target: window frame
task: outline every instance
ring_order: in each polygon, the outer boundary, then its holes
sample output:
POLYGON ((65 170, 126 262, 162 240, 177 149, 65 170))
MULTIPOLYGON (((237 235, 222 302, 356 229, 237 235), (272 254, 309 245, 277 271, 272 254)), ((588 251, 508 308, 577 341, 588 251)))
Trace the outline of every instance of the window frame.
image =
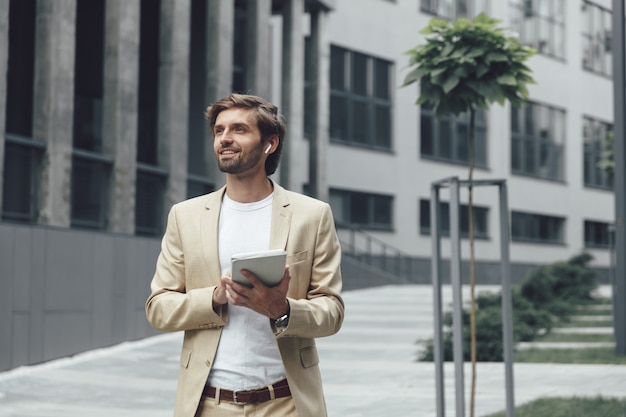
MULTIPOLYGON (((490 240, 489 220, 490 208, 486 206, 481 206, 473 205, 474 231, 474 238, 481 240, 490 240), (484 230, 479 226, 484 224, 484 230)), ((430 199, 419 199, 419 231, 421 235, 427 236, 431 234, 431 228, 430 226, 432 217, 430 211, 431 203, 430 199)), ((440 206, 441 230, 441 236, 446 237, 450 237, 449 210, 449 202, 445 201, 439 201, 440 206)), ((461 238, 469 238, 469 229, 468 204, 460 204, 459 208, 460 232, 461 238)))
POLYGON ((1 211, 1 217, 3 221, 8 221, 22 223, 32 224, 36 223, 38 219, 39 201, 40 183, 43 156, 46 151, 47 146, 45 142, 31 138, 26 138, 9 133, 5 133, 4 173, 3 196, 1 211), (20 149, 28 153, 30 165, 29 169, 30 173, 30 177, 28 183, 28 190, 23 190, 29 195, 25 198, 28 200, 28 209, 24 211, 12 211, 7 208, 15 198, 19 199, 21 197, 4 191, 15 181, 7 181, 8 178, 15 178, 8 171, 8 166, 7 161, 13 148, 20 149))
POLYGON ((332 44, 331 45, 331 67, 329 133, 331 143, 364 148, 380 151, 390 152, 393 148, 393 94, 394 62, 332 44), (377 75, 379 70, 377 64, 386 64, 387 74, 385 96, 378 95, 377 75), (356 120, 359 109, 365 113, 359 120, 365 120, 361 123, 356 120), (356 65, 355 60, 364 59, 364 65, 356 65), (385 121, 378 120, 381 114, 388 120, 385 121), (365 74, 354 72, 364 68, 365 74), (341 67, 336 67, 341 61, 341 67), (363 82, 357 84, 358 79, 363 82), (338 135, 335 131, 341 131, 338 135))
POLYGON ((163 231, 164 206, 166 182, 169 174, 167 170, 151 165, 138 162, 137 167, 135 215, 135 235, 142 236, 157 237, 162 235, 163 231), (142 223, 142 219, 147 217, 142 215, 142 210, 146 207, 151 207, 150 212, 154 218, 154 224, 150 225, 146 223, 142 223), (156 195, 150 194, 147 189, 150 187, 140 186, 142 179, 155 182, 157 189, 156 195), (152 201, 141 194, 145 191, 148 192, 148 196, 152 197, 152 201))
POLYGON ((74 149, 72 157, 72 177, 70 209, 70 219, 71 227, 78 228, 101 230, 106 230, 108 225, 109 206, 110 194, 110 183, 111 173, 114 163, 113 158, 101 154, 78 149, 74 149), (76 180, 76 176, 80 176, 82 180, 86 177, 77 173, 78 165, 78 161, 85 163, 90 168, 98 169, 104 172, 104 175, 94 175, 93 179, 97 180, 97 184, 91 184, 87 187, 91 192, 98 193, 96 199, 86 198, 78 192, 76 180), (82 216, 85 211, 76 211, 82 205, 90 205, 99 207, 97 215, 92 217, 82 216))
POLYGON ((603 221, 584 219, 583 224, 583 235, 584 247, 590 249, 611 249, 614 244, 614 226, 612 223, 603 221), (590 235, 598 236, 598 232, 601 236, 601 241, 594 239, 590 239, 590 235), (602 227, 606 228, 605 232, 597 229, 602 227), (606 237, 606 240, 603 238, 606 237))
POLYGON ((521 211, 511 210, 511 241, 517 243, 533 243, 551 245, 565 245, 566 240, 565 236, 566 218, 558 216, 521 211), (541 220, 546 221, 554 221, 556 224, 549 225, 553 230, 555 225, 558 229, 556 238, 541 238, 541 220), (526 219, 526 225, 518 226, 520 217, 526 219), (516 234, 516 230, 522 230, 526 231, 526 236, 521 236, 516 234), (528 236, 530 230, 532 236, 528 236))
MULTIPOLYGON (((458 116, 447 115, 437 118, 432 109, 425 105, 420 105, 420 157, 426 159, 466 166, 469 166, 469 153, 468 138, 459 137, 460 128, 465 128, 469 133, 469 113, 466 112, 458 116), (425 153, 426 143, 428 136, 425 132, 425 123, 427 119, 430 124, 431 130, 430 146, 433 153, 425 153), (449 151, 443 152, 444 141, 441 136, 449 136, 449 151), (448 124, 449 130, 447 135, 441 134, 443 124, 448 124), (464 147, 466 152, 465 158, 462 151, 464 147)), ((475 159, 474 163, 475 167, 488 168, 488 114, 483 109, 477 109, 475 117, 475 159)))
POLYGON ((419 10, 423 13, 450 20, 454 20, 460 18, 471 18, 482 12, 489 14, 490 10, 490 0, 453 0, 444 11, 443 8, 447 5, 443 4, 443 0, 420 0, 419 5, 419 10), (467 12, 465 13, 459 13, 459 6, 461 3, 465 3, 467 12))
POLYGON ((565 166, 566 120, 567 116, 565 110, 535 102, 530 102, 520 107, 511 106, 511 151, 510 155, 511 173, 515 175, 527 176, 544 180, 560 182, 565 182, 565 166), (548 123, 547 135, 542 136, 546 131, 545 126, 541 126, 541 121, 548 123), (561 126, 555 126, 555 119, 561 120, 561 126), (531 127, 528 123, 533 123, 531 127), (560 116, 556 117, 557 112, 560 116))
POLYGON ((341 207, 333 207, 336 223, 338 228, 352 228, 356 226, 363 230, 389 231, 393 231, 394 217, 394 197, 389 195, 333 188, 329 189, 329 201, 332 202, 341 199, 341 207), (365 214, 367 218, 367 222, 354 221, 351 214, 355 198, 366 198, 367 210, 365 214), (377 222, 376 204, 381 202, 388 203, 386 210, 388 212, 389 222, 377 222))
POLYGON ((510 27, 518 32, 521 41, 525 44, 532 47, 537 50, 539 54, 563 61, 566 61, 566 37, 565 0, 509 0, 510 27), (546 28, 547 40, 544 45, 541 42, 542 28, 546 28), (560 33, 560 38, 554 34, 560 33))
POLYGON ((582 68, 587 71, 612 78, 613 65, 612 40, 612 11, 599 5, 587 0, 583 0, 581 4, 581 11, 582 29, 581 33, 582 41, 582 68), (596 31, 595 25, 601 21, 601 27, 599 31, 596 31), (601 32, 602 36, 598 37, 596 32, 601 32))
POLYGON ((612 191, 614 190, 614 179, 611 177, 601 168, 597 166, 598 162, 602 159, 602 155, 606 148, 606 144, 610 134, 613 130, 613 124, 596 119, 592 117, 583 115, 583 130, 582 134, 583 142, 583 185, 587 187, 612 191), (596 136, 598 128, 602 128, 605 133, 604 137, 596 136), (592 130, 590 140, 588 140, 588 128, 592 130), (590 182, 587 178, 591 178, 590 182))

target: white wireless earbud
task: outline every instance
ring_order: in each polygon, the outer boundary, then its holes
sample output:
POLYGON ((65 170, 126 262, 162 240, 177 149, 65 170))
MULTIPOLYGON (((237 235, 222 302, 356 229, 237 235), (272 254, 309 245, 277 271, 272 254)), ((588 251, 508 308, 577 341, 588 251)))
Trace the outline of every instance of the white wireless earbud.
POLYGON ((265 154, 267 154, 270 150, 272 146, 273 145, 269 144, 265 151, 265 154))

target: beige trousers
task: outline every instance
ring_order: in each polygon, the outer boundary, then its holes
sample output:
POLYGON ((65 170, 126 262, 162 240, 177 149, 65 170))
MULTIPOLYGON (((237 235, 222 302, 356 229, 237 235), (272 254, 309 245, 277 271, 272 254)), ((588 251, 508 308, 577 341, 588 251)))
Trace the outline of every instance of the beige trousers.
POLYGON ((280 398, 256 404, 251 404, 239 405, 223 400, 218 403, 217 400, 203 396, 196 412, 195 417, 298 417, 293 398, 289 397, 280 398))

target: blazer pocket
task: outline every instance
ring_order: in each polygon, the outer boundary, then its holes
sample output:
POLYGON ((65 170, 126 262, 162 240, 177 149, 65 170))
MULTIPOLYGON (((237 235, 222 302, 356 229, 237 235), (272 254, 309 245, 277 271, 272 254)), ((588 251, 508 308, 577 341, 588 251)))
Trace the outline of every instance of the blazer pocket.
POLYGON ((187 368, 189 364, 192 351, 191 349, 187 347, 183 347, 181 352, 180 365, 183 368, 187 368))
POLYGON ((306 261, 308 258, 308 252, 306 249, 302 251, 291 255, 287 255, 286 263, 291 266, 300 262, 306 261))
POLYGON ((303 368, 308 368, 319 364, 319 359, 317 350, 316 345, 311 345, 300 349, 300 357, 303 368))

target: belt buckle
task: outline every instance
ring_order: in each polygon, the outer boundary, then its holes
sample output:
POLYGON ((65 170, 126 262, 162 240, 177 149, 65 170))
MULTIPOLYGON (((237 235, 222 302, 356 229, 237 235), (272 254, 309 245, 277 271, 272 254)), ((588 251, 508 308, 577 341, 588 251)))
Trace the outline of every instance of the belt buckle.
POLYGON ((238 393, 241 392, 246 391, 244 390, 240 390, 236 391, 233 391, 233 403, 237 405, 245 405, 249 403, 245 401, 239 401, 238 398, 238 393))

